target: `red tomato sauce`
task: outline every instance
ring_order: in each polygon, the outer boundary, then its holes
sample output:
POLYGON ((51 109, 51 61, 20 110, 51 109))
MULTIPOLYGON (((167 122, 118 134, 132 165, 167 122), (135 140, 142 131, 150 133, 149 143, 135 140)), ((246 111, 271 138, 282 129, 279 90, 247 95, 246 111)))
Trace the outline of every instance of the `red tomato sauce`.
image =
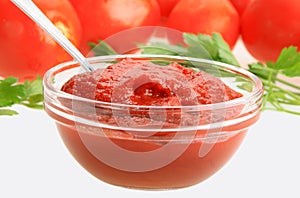
POLYGON ((243 95, 231 89, 227 86, 218 78, 202 71, 196 72, 189 68, 183 67, 177 63, 173 63, 167 66, 157 65, 145 60, 136 60, 126 59, 116 64, 113 64, 104 69, 99 69, 95 71, 76 75, 63 85, 62 90, 68 93, 86 98, 98 100, 98 101, 120 103, 133 105, 180 106, 203 104, 208 104, 222 102, 234 99, 243 95))
MULTIPOLYGON (((110 166, 100 160, 86 148, 86 144, 82 142, 82 136, 85 136, 85 142, 90 140, 90 146, 93 145, 93 149, 105 152, 113 158, 120 157, 110 153, 110 147, 103 144, 105 137, 83 133, 79 134, 75 128, 69 128, 58 123, 58 129, 63 140, 70 152, 81 165, 89 172, 97 178, 103 181, 114 185, 134 188, 149 189, 170 189, 191 186, 203 181, 211 176, 224 166, 236 151, 243 139, 247 130, 242 131, 225 141, 217 142, 209 152, 208 154, 203 157, 199 157, 199 150, 203 143, 200 141, 193 141, 181 155, 177 159, 163 167, 151 171, 139 172, 125 171, 110 166)), ((148 142, 127 138, 122 139, 118 138, 111 138, 111 140, 121 147, 128 150, 138 152, 146 152, 157 149, 161 146, 155 143, 148 142)), ((162 152, 158 158, 172 155, 168 151, 162 152)), ((143 166, 147 163, 153 163, 148 161, 140 161, 138 165, 143 166)), ((169 149, 176 151, 176 147, 180 147, 180 144, 175 144, 169 149)), ((127 163, 136 163, 129 159, 128 159, 127 163)))
MULTIPOLYGON (((225 127, 220 127, 217 132, 229 132, 229 135, 217 137, 213 143, 202 137, 211 132, 208 130, 197 130, 189 132, 176 131, 170 132, 151 132, 148 136, 141 132, 117 129, 107 127, 97 128, 74 122, 59 116, 46 109, 50 116, 58 120, 57 127, 64 142, 72 154, 83 167, 93 175, 101 180, 114 185, 136 188, 157 189, 166 189, 190 186, 205 180, 216 172, 228 161, 239 146, 243 139, 248 127, 258 120, 258 115, 240 123, 225 127), (155 158, 147 157, 141 158, 127 157, 126 152, 136 154, 148 154, 155 151, 159 151, 155 158), (169 162, 161 166, 143 171, 143 167, 156 166, 156 161, 165 160, 169 162), (201 156, 200 152, 204 145, 212 146, 205 155, 201 156), (181 154, 168 161, 170 156, 176 156, 177 152, 181 154), (112 148, 111 143, 119 148, 117 151, 112 148), (104 155, 108 161, 99 159, 104 155), (132 170, 131 167, 136 167, 136 171, 132 170), (189 141, 185 141, 186 136, 189 141)), ((136 60, 126 59, 103 69, 99 69, 95 71, 76 75, 63 85, 62 91, 85 98, 111 103, 117 103, 129 105, 162 106, 172 107, 223 102, 243 96, 227 86, 218 78, 204 72, 198 72, 175 63, 166 66, 162 66, 143 60, 136 60)), ((97 112, 97 122, 113 126, 123 125, 130 128, 160 126, 164 129, 179 126, 189 126, 189 123, 207 123, 212 120, 205 114, 200 114, 195 117, 182 114, 177 114, 171 109, 164 111, 165 117, 154 116, 146 109, 145 111, 131 110, 125 114, 113 113, 113 111, 97 112)), ((239 114, 241 109, 229 108, 224 120, 231 119, 239 114)))

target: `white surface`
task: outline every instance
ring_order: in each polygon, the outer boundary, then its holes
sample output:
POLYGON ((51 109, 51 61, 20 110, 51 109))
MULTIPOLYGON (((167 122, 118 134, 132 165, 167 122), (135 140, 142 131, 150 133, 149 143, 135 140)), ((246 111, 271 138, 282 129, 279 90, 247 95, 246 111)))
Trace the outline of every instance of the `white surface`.
MULTIPOLYGON (((0 117, 0 198, 7 198, 39 198, 70 197, 74 198, 127 197, 133 198, 138 197, 193 197, 211 198, 224 197, 236 198, 271 197, 300 197, 299 185, 300 181, 300 117, 274 112, 264 112, 259 122, 251 128, 243 143, 238 151, 225 167, 212 177, 204 182, 192 187, 173 191, 143 191, 126 189, 109 185, 98 180, 85 171, 71 156, 60 139, 53 122, 43 111, 31 110, 21 107, 14 107, 19 111, 20 115, 12 117, 0 117)), ((252 57, 247 55, 239 42, 236 51, 242 64, 252 61, 252 57)))

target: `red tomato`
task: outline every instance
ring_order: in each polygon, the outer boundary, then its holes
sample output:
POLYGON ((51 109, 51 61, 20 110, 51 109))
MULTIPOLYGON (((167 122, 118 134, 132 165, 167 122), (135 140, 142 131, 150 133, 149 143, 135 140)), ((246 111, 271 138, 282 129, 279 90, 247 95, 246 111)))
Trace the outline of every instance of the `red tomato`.
POLYGON ((210 34, 214 32, 219 32, 232 48, 235 44, 239 35, 239 16, 237 12, 231 3, 227 0, 180 0, 176 5, 171 12, 168 19, 167 24, 168 27, 176 29, 183 32, 210 34))
MULTIPOLYGON (((57 64, 71 59, 71 56, 68 55, 63 48, 58 45, 46 32, 41 29, 28 17, 10 1, 6 0, 0 0, 0 71, 0 76, 4 77, 11 76, 18 77, 20 81, 36 78, 37 75, 42 75, 50 68, 57 64)), ((63 32, 66 37, 76 45, 79 44, 81 36, 81 26, 77 15, 74 9, 68 0, 53 0, 49 1, 39 0, 33 0, 53 23, 63 32)))
POLYGON ((241 17, 242 15, 249 4, 252 0, 230 0, 230 1, 236 9, 238 12, 241 17))
MULTIPOLYGON (((99 40, 103 40, 121 31, 136 27, 145 26, 157 25, 160 19, 160 9, 158 4, 156 0, 84 0, 86 1, 78 0, 70 0, 77 12, 81 21, 83 29, 83 36, 81 45, 80 50, 85 54, 90 51, 90 47, 88 46, 88 42, 96 42, 99 40)), ((143 33, 139 34, 135 34, 136 32, 131 35, 129 40, 133 40, 139 42, 145 40, 143 33)), ((127 40, 121 39, 123 40, 119 40, 119 45, 121 45, 125 42, 130 42, 127 40)))
POLYGON ((254 57, 263 62, 268 61, 275 61, 277 58, 282 48, 292 45, 300 47, 300 24, 299 26, 300 18, 300 0, 254 0, 246 9, 242 18, 241 26, 241 30, 242 38, 244 42, 247 49, 254 57))
POLYGON ((157 0, 158 3, 160 7, 161 13, 161 15, 167 17, 178 2, 180 0, 157 0))
MULTIPOLYGON (((157 37, 160 30, 160 26, 142 26, 140 27, 132 28, 116 33, 111 36, 110 36, 103 40, 101 41, 107 44, 111 47, 119 54, 132 54, 139 53, 141 50, 138 46, 137 44, 146 44, 147 41, 153 36, 157 37)), ((91 57, 95 56, 95 52, 91 52, 86 55, 86 56, 91 57)))

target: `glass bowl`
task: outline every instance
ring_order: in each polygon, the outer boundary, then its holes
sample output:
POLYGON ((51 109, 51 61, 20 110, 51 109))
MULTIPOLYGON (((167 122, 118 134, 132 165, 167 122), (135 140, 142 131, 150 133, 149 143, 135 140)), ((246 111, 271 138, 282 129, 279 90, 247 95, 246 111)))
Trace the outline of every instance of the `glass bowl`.
MULTIPOLYGON (((216 76, 232 89, 243 94, 243 96, 229 101, 210 104, 196 104, 180 106, 128 105, 116 102, 102 102, 72 95, 61 91, 61 87, 74 75, 84 72, 77 62, 73 61, 61 64, 49 70, 45 75, 43 80, 45 103, 45 110, 50 117, 54 119, 61 137, 67 148, 81 166, 97 178, 107 183, 124 187, 140 189, 173 189, 187 187, 200 183, 214 174, 226 164, 239 147, 249 129, 260 118, 263 90, 262 83, 255 75, 241 68, 208 60, 175 56, 157 55, 115 55, 89 58, 88 61, 96 68, 105 68, 109 65, 125 58, 130 58, 134 60, 148 60, 163 65, 170 62, 176 62, 192 68, 196 71, 201 70, 216 76)), ((221 91, 218 95, 224 95, 221 91)))

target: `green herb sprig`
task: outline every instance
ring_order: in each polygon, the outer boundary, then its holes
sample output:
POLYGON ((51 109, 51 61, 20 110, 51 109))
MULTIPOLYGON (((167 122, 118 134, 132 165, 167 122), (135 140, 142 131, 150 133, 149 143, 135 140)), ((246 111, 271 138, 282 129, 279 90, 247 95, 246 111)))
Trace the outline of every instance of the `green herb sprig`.
POLYGON ((300 115, 300 111, 292 111, 286 107, 287 105, 296 106, 300 106, 300 86, 290 83, 287 79, 295 77, 300 77, 300 54, 297 50, 297 47, 291 46, 282 50, 276 62, 267 62, 264 64, 259 62, 255 63, 249 64, 249 71, 259 76, 262 81, 264 85, 265 92, 263 106, 264 110, 274 110, 282 112, 285 112, 297 115, 300 115))
POLYGON ((43 107, 43 96, 42 81, 40 77, 38 77, 34 80, 30 81, 28 80, 22 83, 18 83, 18 79, 13 77, 7 77, 7 78, 0 80, 0 116, 3 115, 10 116, 19 114, 16 111, 11 109, 10 107, 17 104, 26 106, 27 107, 37 109, 42 109, 43 107))
POLYGON ((187 33, 183 33, 184 43, 185 41, 186 46, 181 44, 173 45, 165 43, 159 42, 154 42, 148 45, 138 45, 142 49, 142 53, 147 54, 162 54, 171 55, 178 56, 176 55, 182 56, 198 58, 208 59, 225 63, 231 64, 236 66, 240 66, 236 58, 232 53, 230 48, 219 33, 213 33, 212 36, 207 35, 203 34, 198 34, 198 35, 187 33))

